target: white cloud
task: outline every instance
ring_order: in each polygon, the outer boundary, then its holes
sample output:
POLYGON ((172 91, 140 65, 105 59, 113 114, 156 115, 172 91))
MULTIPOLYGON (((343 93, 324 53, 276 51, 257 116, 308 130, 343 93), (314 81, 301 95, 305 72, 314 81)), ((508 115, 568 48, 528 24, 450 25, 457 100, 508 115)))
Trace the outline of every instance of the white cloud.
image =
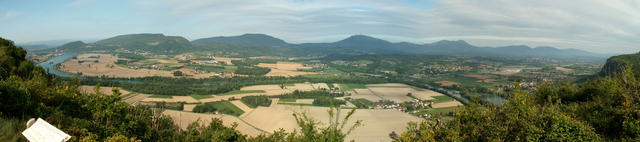
POLYGON ((160 14, 162 19, 181 20, 188 18, 197 19, 198 31, 185 36, 192 38, 197 38, 221 35, 235 35, 245 33, 267 33, 291 42, 317 42, 338 40, 353 34, 366 34, 395 39, 403 39, 419 43, 430 42, 434 39, 453 38, 467 40, 492 46, 517 44, 521 43, 536 46, 555 46, 561 48, 576 48, 604 52, 633 52, 640 49, 634 44, 640 37, 640 11, 639 2, 622 0, 549 0, 521 1, 499 0, 449 0, 437 1, 433 8, 418 8, 409 4, 382 0, 362 0, 346 1, 338 0, 316 1, 297 1, 285 0, 263 1, 221 1, 199 0, 185 2, 181 0, 155 0, 151 1, 135 1, 141 12, 153 15, 160 14))
POLYGON ((24 13, 20 11, 10 10, 6 12, 5 13, 2 17, 2 20, 6 20, 19 16, 23 14, 24 13))

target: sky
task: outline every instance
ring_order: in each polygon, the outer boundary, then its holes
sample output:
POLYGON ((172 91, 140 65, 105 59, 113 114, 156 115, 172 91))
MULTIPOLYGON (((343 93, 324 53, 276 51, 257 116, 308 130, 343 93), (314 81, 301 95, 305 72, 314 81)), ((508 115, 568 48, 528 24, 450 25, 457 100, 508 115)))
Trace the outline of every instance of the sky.
POLYGON ((319 42, 334 42, 359 33, 395 42, 429 43, 441 40, 464 40, 476 46, 504 46, 511 45, 548 46, 565 49, 572 48, 601 53, 634 53, 640 51, 640 46, 636 44, 640 39, 640 0, 443 0, 439 1, 433 0, 187 0, 11 0, 0 0, 0 37, 12 40, 19 43, 54 40, 97 40, 124 34, 145 33, 159 33, 175 36, 182 36, 190 40, 216 36, 231 36, 249 33, 264 33, 292 43, 319 42))

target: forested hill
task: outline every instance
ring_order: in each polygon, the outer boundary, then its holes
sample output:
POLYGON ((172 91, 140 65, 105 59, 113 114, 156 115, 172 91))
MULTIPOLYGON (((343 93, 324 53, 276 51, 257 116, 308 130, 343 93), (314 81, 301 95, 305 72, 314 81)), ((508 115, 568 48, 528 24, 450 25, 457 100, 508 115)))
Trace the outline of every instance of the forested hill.
POLYGON ((130 34, 128 35, 122 35, 98 41, 94 43, 85 43, 81 41, 74 41, 52 49, 46 49, 49 51, 61 50, 65 52, 78 52, 99 51, 103 51, 126 50, 133 52, 147 52, 161 54, 175 54, 193 51, 193 47, 188 40, 182 37, 176 36, 166 36, 162 34, 130 34))
POLYGON ((482 56, 506 56, 529 57, 574 58, 594 58, 605 59, 607 55, 593 53, 581 50, 573 49, 559 49, 551 47, 531 47, 523 45, 496 47, 481 47, 472 45, 462 40, 454 41, 445 40, 426 44, 418 44, 406 42, 401 42, 395 43, 369 36, 363 35, 354 35, 339 41, 327 43, 308 43, 294 44, 288 43, 283 40, 264 34, 246 34, 237 36, 221 37, 216 37, 197 39, 190 42, 183 37, 175 36, 167 36, 160 34, 132 34, 128 35, 123 35, 91 43, 72 42, 47 51, 63 50, 66 52, 81 52, 101 50, 112 50, 123 49, 131 51, 138 51, 165 54, 178 54, 188 52, 216 52, 228 54, 218 56, 320 56, 336 54, 358 55, 367 54, 403 54, 426 55, 482 56))
POLYGON ((239 45, 260 46, 277 46, 284 47, 289 46, 289 43, 285 42, 285 41, 268 35, 262 34, 245 34, 243 35, 237 36, 223 37, 225 36, 218 37, 204 38, 191 41, 192 44, 197 45, 202 45, 210 43, 219 43, 232 44, 239 45))
POLYGON ((621 73, 623 68, 626 66, 631 66, 634 70, 639 71, 640 71, 640 51, 639 53, 633 54, 620 55, 609 58, 603 67, 599 75, 604 76, 611 76, 616 73, 621 73))

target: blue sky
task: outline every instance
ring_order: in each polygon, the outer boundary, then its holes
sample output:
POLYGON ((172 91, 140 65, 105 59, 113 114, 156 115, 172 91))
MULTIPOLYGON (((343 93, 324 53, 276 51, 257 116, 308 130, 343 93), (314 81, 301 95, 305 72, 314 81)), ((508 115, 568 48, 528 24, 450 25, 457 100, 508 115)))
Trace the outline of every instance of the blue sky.
POLYGON ((0 36, 21 43, 50 40, 82 40, 101 39, 123 34, 142 33, 162 33, 166 35, 182 36, 191 40, 207 37, 240 35, 246 33, 262 33, 271 35, 292 43, 313 42, 330 42, 339 40, 355 34, 364 34, 396 42, 405 41, 417 43, 428 43, 440 40, 465 40, 475 45, 484 46, 524 45, 535 46, 551 46, 559 48, 573 48, 602 53, 631 53, 640 51, 637 41, 640 37, 640 2, 629 0, 547 0, 525 1, 493 0, 348 0, 234 0, 230 1, 212 0, 81 0, 0 0, 0 36))

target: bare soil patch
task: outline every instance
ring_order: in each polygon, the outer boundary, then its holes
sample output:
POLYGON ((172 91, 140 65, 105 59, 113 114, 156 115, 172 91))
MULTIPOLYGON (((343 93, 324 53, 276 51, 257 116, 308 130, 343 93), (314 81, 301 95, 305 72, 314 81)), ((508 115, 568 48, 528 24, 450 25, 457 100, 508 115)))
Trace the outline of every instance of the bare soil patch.
POLYGON ((463 104, 458 101, 454 100, 455 101, 450 101, 446 102, 436 103, 432 105, 432 108, 440 108, 449 107, 458 106, 462 106, 463 104))
POLYGON ((320 74, 317 72, 305 72, 297 71, 297 69, 310 69, 313 67, 305 67, 301 64, 300 63, 286 62, 277 62, 276 64, 270 63, 260 63, 256 66, 261 67, 270 68, 271 70, 270 72, 265 75, 268 76, 295 76, 311 74, 320 74))

